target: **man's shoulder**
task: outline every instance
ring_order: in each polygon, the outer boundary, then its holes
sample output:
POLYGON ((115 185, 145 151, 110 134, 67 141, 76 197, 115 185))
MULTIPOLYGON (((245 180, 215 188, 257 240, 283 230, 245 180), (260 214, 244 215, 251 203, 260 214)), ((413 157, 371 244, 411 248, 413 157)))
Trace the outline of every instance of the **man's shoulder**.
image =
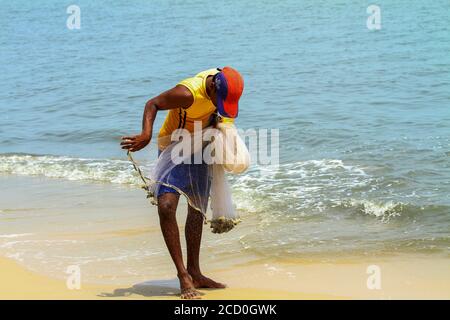
POLYGON ((201 72, 196 75, 193 77, 187 78, 179 82, 178 85, 182 85, 186 87, 190 90, 194 97, 194 99, 198 98, 198 97, 206 94, 205 87, 205 80, 207 76, 212 75, 213 75, 219 72, 220 71, 216 68, 212 68, 214 69, 209 69, 201 72))
POLYGON ((201 89, 203 84, 203 82, 201 78, 195 76, 193 77, 184 79, 177 84, 188 88, 191 92, 194 96, 196 91, 201 89))

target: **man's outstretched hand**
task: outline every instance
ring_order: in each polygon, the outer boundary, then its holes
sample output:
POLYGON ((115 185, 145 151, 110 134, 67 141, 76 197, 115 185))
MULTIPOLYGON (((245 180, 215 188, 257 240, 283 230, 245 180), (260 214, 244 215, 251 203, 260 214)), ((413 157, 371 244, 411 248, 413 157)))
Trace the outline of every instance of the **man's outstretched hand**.
POLYGON ((122 140, 121 145, 122 149, 126 149, 132 152, 138 151, 142 149, 146 146, 147 146, 150 141, 150 137, 146 135, 140 134, 141 135, 130 136, 126 136, 122 137, 122 140))

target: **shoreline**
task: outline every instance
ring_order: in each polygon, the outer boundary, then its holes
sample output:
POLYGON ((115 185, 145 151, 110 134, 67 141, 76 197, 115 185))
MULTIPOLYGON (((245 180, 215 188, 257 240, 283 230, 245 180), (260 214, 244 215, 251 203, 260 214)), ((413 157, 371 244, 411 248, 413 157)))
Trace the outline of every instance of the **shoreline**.
MULTIPOLYGON (((3 187, 0 214, 0 299, 178 299, 178 283, 161 235, 155 208, 149 205, 142 191, 137 189, 98 183, 94 184, 36 177, 3 176, 0 183, 3 187), (82 290, 67 290, 65 269, 72 265, 82 266, 82 290)), ((245 249, 240 242, 241 237, 250 232, 257 222, 255 216, 248 215, 236 231, 222 237, 212 234, 205 227, 201 261, 205 275, 228 285, 225 290, 199 290, 204 293, 203 299, 427 299, 450 299, 450 256, 420 253, 395 252, 387 256, 380 251, 373 252, 369 255, 353 254, 342 258, 325 254, 319 259, 305 259, 281 257, 265 258, 245 249), (381 289, 368 290, 368 266, 379 266, 381 274, 381 289)), ((179 227, 183 227, 186 208, 181 204, 179 227)))

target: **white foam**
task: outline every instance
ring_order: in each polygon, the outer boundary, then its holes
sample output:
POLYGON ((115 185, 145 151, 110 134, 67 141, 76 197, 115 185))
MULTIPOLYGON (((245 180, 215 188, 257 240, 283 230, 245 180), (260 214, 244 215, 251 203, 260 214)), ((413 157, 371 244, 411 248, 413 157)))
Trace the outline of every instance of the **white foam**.
POLYGON ((404 204, 400 202, 386 201, 388 202, 378 202, 366 200, 349 200, 349 206, 354 207, 360 207, 362 212, 368 215, 372 215, 378 218, 384 222, 388 222, 392 218, 397 217, 401 215, 401 211, 404 204))
POLYGON ((61 178, 69 180, 86 180, 124 184, 136 184, 137 180, 130 162, 125 160, 95 159, 90 159, 50 156, 17 155, 0 155, 0 173, 34 176, 43 176, 53 178, 61 178))
POLYGON ((352 189, 358 187, 364 187, 370 184, 373 180, 362 168, 345 164, 340 159, 323 159, 317 160, 300 161, 281 165, 277 168, 254 167, 248 174, 236 177, 232 180, 232 184, 238 209, 253 212, 259 212, 276 210, 292 211, 299 215, 306 209, 310 210, 323 211, 327 207, 327 203, 339 201, 343 198, 347 198, 352 189))
POLYGON ((34 234, 32 233, 23 233, 21 234, 8 234, 0 235, 0 238, 13 238, 24 237, 29 236, 34 234))
POLYGON ((68 243, 71 244, 75 244, 80 242, 81 241, 73 240, 23 240, 21 241, 12 241, 4 243, 0 246, 0 248, 9 249, 22 245, 28 246, 32 245, 37 244, 41 246, 45 246, 50 247, 56 245, 63 245, 68 243))
MULTIPOLYGON (((273 166, 254 166, 245 174, 230 177, 234 200, 238 210, 256 213, 271 210, 295 211, 297 215, 302 215, 304 211, 312 209, 320 212, 326 209, 329 202, 337 203, 341 200, 350 198, 349 194, 354 187, 363 187, 371 183, 372 178, 361 168, 347 164, 339 159, 314 160, 300 161, 273 166)), ((20 175, 34 175, 71 180, 82 180, 134 185, 139 186, 140 182, 129 160, 96 159, 74 158, 62 156, 10 155, 0 155, 0 173, 4 173, 20 175)), ((150 173, 150 169, 144 166, 144 172, 150 173)), ((379 212, 369 206, 368 211, 379 212)))

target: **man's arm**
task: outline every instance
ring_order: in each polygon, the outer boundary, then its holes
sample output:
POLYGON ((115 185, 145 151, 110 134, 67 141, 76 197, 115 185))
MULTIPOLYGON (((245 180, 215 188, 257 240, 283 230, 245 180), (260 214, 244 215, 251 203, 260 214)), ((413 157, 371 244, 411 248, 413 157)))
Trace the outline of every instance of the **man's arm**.
POLYGON ((154 121, 158 110, 166 110, 180 108, 187 108, 191 106, 194 100, 192 93, 184 86, 178 85, 173 88, 160 94, 156 97, 149 100, 145 105, 142 123, 142 131, 140 135, 122 137, 122 141, 121 143, 122 149, 127 149, 133 152, 140 150, 146 146, 151 141, 154 121))

